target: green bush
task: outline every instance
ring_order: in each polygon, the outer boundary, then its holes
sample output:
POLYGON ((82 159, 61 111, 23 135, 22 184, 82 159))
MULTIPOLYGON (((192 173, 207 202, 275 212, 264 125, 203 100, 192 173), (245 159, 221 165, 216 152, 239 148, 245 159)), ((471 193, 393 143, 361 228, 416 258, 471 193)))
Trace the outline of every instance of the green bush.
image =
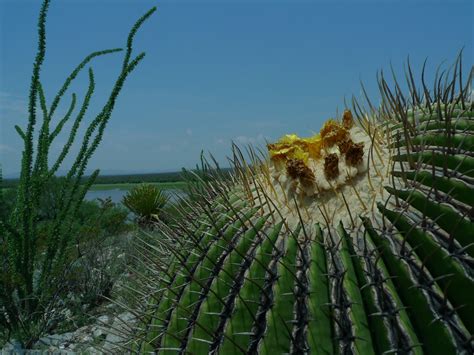
MULTIPOLYGON (((125 257, 128 253, 128 232, 132 230, 133 226, 127 222, 128 218, 128 211, 120 205, 112 203, 109 199, 97 201, 84 201, 83 205, 77 216, 77 232, 75 236, 76 253, 65 275, 66 307, 71 310, 76 329, 78 323, 87 322, 89 313, 95 312, 95 308, 111 297, 112 288, 125 271, 125 257)), ((65 331, 69 331, 70 322, 63 322, 62 327, 65 331)))
MULTIPOLYGON (((58 306, 47 314, 54 320, 53 326, 59 328, 55 331, 70 331, 72 327, 86 323, 89 319, 89 313, 111 295, 112 287, 124 271, 124 262, 117 257, 124 253, 127 242, 126 233, 134 228, 128 221, 128 212, 123 206, 114 203, 109 199, 94 201, 83 201, 73 219, 70 232, 71 248, 68 258, 65 262, 68 266, 58 278, 61 289, 58 293, 58 306)), ((53 177, 46 185, 41 194, 41 202, 38 217, 37 252, 47 251, 48 231, 59 212, 61 190, 64 184, 64 178, 53 177)), ((12 211, 16 193, 15 189, 7 189, 3 195, 3 202, 0 206, 3 215, 9 215, 12 211)))
MULTIPOLYGON (((128 222, 128 212, 122 205, 113 203, 110 198, 91 201, 84 200, 73 217, 71 232, 71 238, 78 236, 85 241, 93 239, 103 239, 108 237, 118 235, 129 231, 133 228, 128 222)), ((60 200, 61 192, 64 185, 64 178, 53 177, 45 185, 40 198, 40 204, 38 214, 38 221, 39 229, 47 233, 50 225, 55 219, 59 212, 60 200)), ((17 193, 15 188, 10 188, 3 191, 3 198, 0 202, 0 214, 4 219, 12 213, 17 193)))
POLYGON ((135 214, 140 225, 151 225, 154 219, 159 218, 163 210, 164 206, 168 203, 169 199, 163 192, 163 191, 156 186, 151 184, 142 184, 129 191, 124 197, 122 202, 129 210, 135 214))
POLYGON ((96 236, 100 235, 102 239, 110 236, 114 236, 129 231, 132 227, 127 223, 128 211, 123 206, 113 203, 109 198, 104 200, 94 201, 84 201, 77 215, 77 222, 80 229, 80 235, 84 236, 89 239, 89 236, 96 236))
MULTIPOLYGON (((128 76, 144 58, 145 53, 132 57, 133 39, 139 28, 156 9, 152 9, 139 19, 131 29, 124 49, 118 48, 95 52, 85 57, 67 78, 49 106, 45 97, 41 68, 46 54, 46 17, 51 0, 44 0, 41 7, 38 24, 38 48, 34 63, 29 95, 27 124, 25 128, 14 126, 24 145, 21 163, 21 171, 14 204, 10 209, 10 213, 0 219, 0 337, 17 340, 26 348, 30 348, 41 335, 53 331, 58 322, 57 311, 61 306, 67 272, 77 252, 77 243, 73 236, 77 223, 76 217, 81 209, 85 195, 99 173, 98 169, 84 182, 83 178, 89 161, 100 143, 115 106, 119 94, 128 76), (101 110, 89 123, 79 144, 79 150, 61 183, 59 190, 50 195, 44 193, 53 181, 56 174, 63 164, 77 138, 77 134, 84 120, 95 86, 94 71, 88 68, 89 86, 84 99, 76 113, 76 95, 72 93, 71 102, 66 114, 57 121, 53 119, 61 100, 78 74, 95 57, 124 51, 123 62, 112 90, 101 110), (72 123, 66 142, 57 157, 51 157, 50 147, 68 123, 72 123)), ((2 192, 0 200, 5 200, 2 192)))

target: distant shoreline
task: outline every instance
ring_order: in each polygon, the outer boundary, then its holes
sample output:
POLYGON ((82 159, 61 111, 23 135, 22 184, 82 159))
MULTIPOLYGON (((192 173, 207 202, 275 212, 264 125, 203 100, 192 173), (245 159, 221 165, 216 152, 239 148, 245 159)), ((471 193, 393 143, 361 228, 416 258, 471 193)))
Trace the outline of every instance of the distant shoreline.
MULTIPOLYGON (((96 191, 113 190, 117 189, 122 190, 130 190, 135 186, 140 184, 140 182, 135 183, 105 183, 93 184, 89 190, 92 191, 96 191)), ((171 190, 169 189, 175 190, 184 188, 187 182, 181 181, 176 181, 174 182, 149 182, 150 184, 155 185, 161 189, 166 190, 171 190)))
MULTIPOLYGON (((152 183, 169 183, 184 182, 180 171, 175 172, 157 173, 133 174, 107 175, 99 175, 96 179, 92 188, 97 185, 125 184, 152 183)), ((1 184, 1 188, 7 188, 16 187, 19 181, 19 178, 4 178, 1 184)), ((82 180, 85 181, 87 180, 89 176, 84 176, 82 180)))
MULTIPOLYGON (((185 182, 181 171, 177 171, 173 172, 151 173, 130 174, 108 175, 99 175, 94 182, 90 190, 107 189, 113 189, 117 188, 122 189, 130 189, 135 185, 141 183, 145 183, 160 184, 160 187, 167 189, 180 189, 184 187, 185 182), (116 187, 118 186, 124 186, 122 187, 116 187)), ((8 189, 9 188, 13 188, 17 186, 20 178, 4 178, 0 184, 0 188, 8 189)), ((232 170, 228 168, 221 168, 220 170, 224 172, 232 170)), ((90 177, 85 175, 82 179, 83 183, 90 177)))

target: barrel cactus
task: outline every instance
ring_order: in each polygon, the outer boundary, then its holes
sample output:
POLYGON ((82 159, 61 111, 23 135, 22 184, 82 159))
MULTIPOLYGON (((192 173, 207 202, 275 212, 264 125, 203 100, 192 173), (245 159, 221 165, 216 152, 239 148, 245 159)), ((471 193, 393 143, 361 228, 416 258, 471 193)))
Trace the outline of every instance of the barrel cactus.
POLYGON ((269 153, 248 147, 246 154, 234 145, 231 171, 221 170, 203 158, 202 170, 187 173, 191 198, 182 207, 182 218, 161 227, 162 239, 136 244, 147 267, 135 275, 140 286, 135 291, 140 298, 137 323, 127 347, 136 352, 219 354, 343 353, 372 354, 392 353, 435 354, 472 353, 474 328, 474 227, 473 220, 474 192, 474 114, 471 87, 472 69, 466 83, 462 80, 461 55, 451 70, 436 76, 433 88, 427 88, 422 74, 421 89, 416 88, 411 68, 407 68, 408 95, 404 95, 396 79, 392 88, 382 74, 378 77, 382 103, 376 108, 367 97, 365 106, 354 100, 341 117, 326 122, 318 135, 306 138, 289 135, 268 146, 269 153))

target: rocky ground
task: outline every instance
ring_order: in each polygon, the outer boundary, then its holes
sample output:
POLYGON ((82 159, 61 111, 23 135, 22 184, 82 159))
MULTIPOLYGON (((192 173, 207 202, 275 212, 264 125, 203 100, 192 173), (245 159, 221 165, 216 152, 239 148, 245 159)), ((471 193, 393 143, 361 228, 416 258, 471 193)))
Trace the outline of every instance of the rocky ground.
MULTIPOLYGON (((73 312, 66 307, 62 313, 67 322, 59 327, 57 333, 44 336, 35 343, 32 350, 24 350, 19 342, 14 341, 6 344, 2 348, 0 343, 0 355, 14 354, 121 354, 126 352, 121 346, 124 342, 126 333, 135 323, 134 316, 116 303, 109 301, 103 301, 102 303, 91 308, 84 304, 82 311, 73 312)), ((109 265, 112 260, 123 263, 124 255, 120 248, 115 246, 107 248, 101 252, 101 262, 93 266, 102 272, 110 272, 109 265)), ((120 296, 122 290, 130 274, 123 270, 115 277, 112 289, 112 298, 117 299, 121 302, 126 303, 120 296)), ((122 240, 131 236, 122 237, 122 240)))
POLYGON ((67 333, 49 335, 41 338, 35 343, 33 350, 23 351, 19 343, 8 343, 0 352, 1 355, 8 354, 80 354, 84 353, 89 354, 114 354, 125 352, 120 346, 124 341, 123 333, 134 323, 134 318, 131 313, 125 312, 115 316, 110 315, 112 308, 116 308, 114 304, 110 304, 104 308, 104 313, 108 311, 109 314, 98 316, 94 322, 67 333))

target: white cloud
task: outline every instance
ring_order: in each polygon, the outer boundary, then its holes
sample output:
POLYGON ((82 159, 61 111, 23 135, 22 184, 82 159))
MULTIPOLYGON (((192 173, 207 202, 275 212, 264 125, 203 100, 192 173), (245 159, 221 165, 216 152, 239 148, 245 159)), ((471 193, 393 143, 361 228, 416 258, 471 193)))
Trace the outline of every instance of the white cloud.
POLYGON ((266 137, 261 133, 256 136, 255 137, 242 135, 235 138, 234 141, 239 144, 246 145, 250 144, 253 145, 265 143, 265 140, 267 140, 267 137, 266 137))
POLYGON ((27 106, 27 102, 25 99, 9 94, 8 92, 0 91, 0 112, 4 113, 14 113, 24 115, 28 114, 27 106))
POLYGON ((172 146, 168 144, 163 144, 159 146, 159 151, 164 152, 168 152, 172 151, 172 146))
POLYGON ((280 128, 285 126, 282 122, 276 119, 272 120, 260 120, 252 121, 250 124, 254 127, 258 129, 271 129, 280 128))
POLYGON ((11 147, 7 145, 1 144, 0 145, 0 152, 13 152, 16 150, 11 147))
POLYGON ((253 139, 252 137, 244 136, 238 136, 235 138, 235 142, 242 144, 248 144, 253 143, 253 139))

